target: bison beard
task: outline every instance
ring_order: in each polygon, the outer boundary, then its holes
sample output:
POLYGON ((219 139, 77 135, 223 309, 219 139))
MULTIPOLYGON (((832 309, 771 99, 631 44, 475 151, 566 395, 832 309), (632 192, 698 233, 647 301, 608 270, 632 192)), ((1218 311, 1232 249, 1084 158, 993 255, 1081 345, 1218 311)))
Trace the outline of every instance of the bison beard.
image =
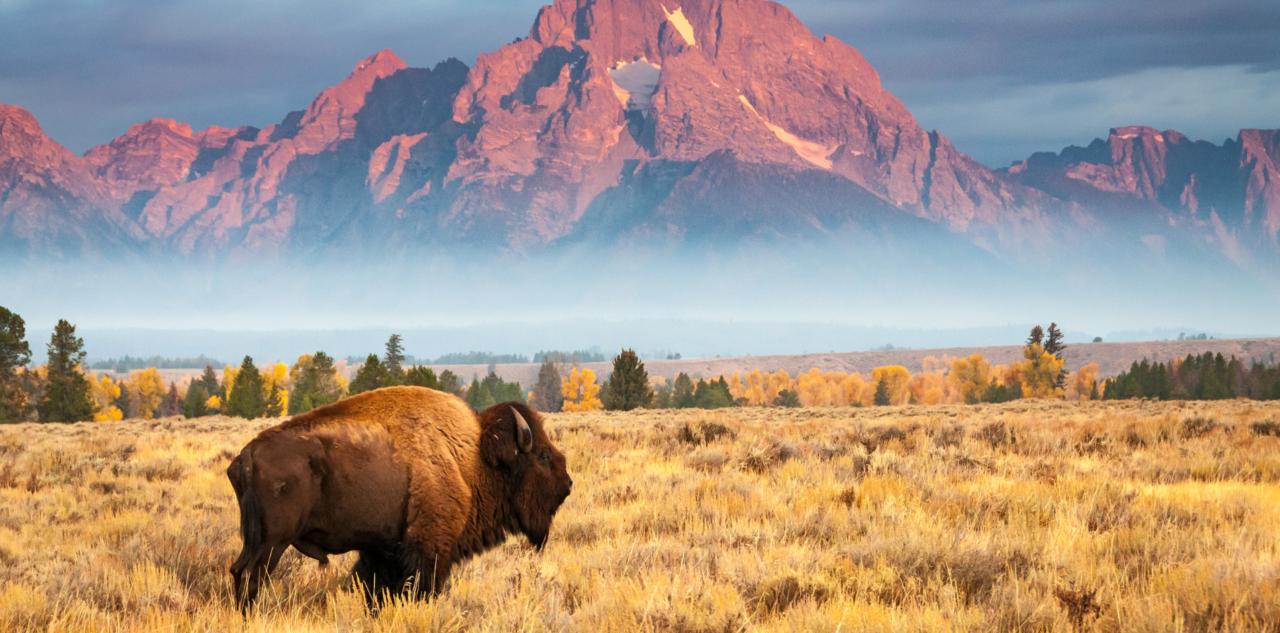
POLYGON ((539 415, 521 403, 503 403, 475 415, 459 398, 417 387, 398 387, 368 392, 298 416, 260 433, 232 462, 227 472, 240 506, 244 549, 230 569, 239 606, 247 611, 256 598, 262 583, 289 546, 325 565, 329 555, 357 551, 361 554, 352 571, 373 606, 389 593, 412 591, 417 597, 443 590, 453 565, 504 542, 508 534, 523 534, 539 550, 545 545, 553 517, 573 487, 562 454, 550 443, 539 415))

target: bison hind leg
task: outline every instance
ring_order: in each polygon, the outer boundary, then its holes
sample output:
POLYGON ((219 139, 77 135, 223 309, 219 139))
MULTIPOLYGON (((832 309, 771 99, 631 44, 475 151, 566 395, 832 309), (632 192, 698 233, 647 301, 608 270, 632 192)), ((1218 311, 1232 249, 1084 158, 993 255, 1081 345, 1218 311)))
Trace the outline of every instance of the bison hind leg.
POLYGON ((401 594, 404 590, 410 575, 396 553, 378 550, 360 550, 358 559, 352 569, 352 574, 360 585, 370 609, 376 610, 388 597, 401 594))

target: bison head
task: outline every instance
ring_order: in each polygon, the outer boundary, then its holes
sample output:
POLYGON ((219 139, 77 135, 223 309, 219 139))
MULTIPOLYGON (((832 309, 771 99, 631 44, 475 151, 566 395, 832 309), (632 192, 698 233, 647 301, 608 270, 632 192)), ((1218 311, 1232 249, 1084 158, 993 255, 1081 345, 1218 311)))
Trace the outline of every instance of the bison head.
POLYGON ((553 516, 571 492, 573 481, 567 472, 565 456, 554 447, 545 432, 541 418, 531 409, 521 403, 506 403, 490 408, 481 414, 483 434, 482 455, 489 466, 505 471, 509 477, 509 501, 512 513, 520 530, 538 550, 546 544, 553 516))

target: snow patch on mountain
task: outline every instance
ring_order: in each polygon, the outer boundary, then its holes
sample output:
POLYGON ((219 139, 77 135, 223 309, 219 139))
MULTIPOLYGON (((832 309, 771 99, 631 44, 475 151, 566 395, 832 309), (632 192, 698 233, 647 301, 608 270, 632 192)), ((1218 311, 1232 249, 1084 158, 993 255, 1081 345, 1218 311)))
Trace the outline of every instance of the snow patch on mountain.
POLYGON ((647 115, 652 97, 656 92, 662 67, 651 63, 645 57, 632 62, 620 62, 608 71, 614 86, 614 93, 627 111, 639 111, 647 115))
POLYGON ((692 26, 684 15, 681 8, 678 6, 674 12, 668 11, 664 5, 661 6, 668 20, 689 46, 697 46, 696 40, 692 26))
POLYGON ((802 139, 790 133, 783 128, 772 123, 759 114, 749 101, 745 95, 739 95, 739 100, 763 123, 771 130, 778 139, 792 148, 804 160, 822 169, 829 170, 833 168, 833 162, 829 158, 837 148, 820 144, 802 139))

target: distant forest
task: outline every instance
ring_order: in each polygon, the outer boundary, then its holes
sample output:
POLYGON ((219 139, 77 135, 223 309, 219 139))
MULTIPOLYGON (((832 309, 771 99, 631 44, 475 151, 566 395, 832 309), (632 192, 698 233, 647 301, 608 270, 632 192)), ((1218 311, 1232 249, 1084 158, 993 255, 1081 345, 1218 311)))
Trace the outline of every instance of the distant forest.
POLYGON ((137 358, 126 355, 119 359, 112 358, 92 363, 90 367, 94 370, 113 370, 118 373, 123 373, 146 368, 167 369, 180 369, 201 368, 207 366, 221 366, 225 364, 221 361, 201 355, 193 358, 180 357, 170 358, 155 356, 148 358, 137 358))

